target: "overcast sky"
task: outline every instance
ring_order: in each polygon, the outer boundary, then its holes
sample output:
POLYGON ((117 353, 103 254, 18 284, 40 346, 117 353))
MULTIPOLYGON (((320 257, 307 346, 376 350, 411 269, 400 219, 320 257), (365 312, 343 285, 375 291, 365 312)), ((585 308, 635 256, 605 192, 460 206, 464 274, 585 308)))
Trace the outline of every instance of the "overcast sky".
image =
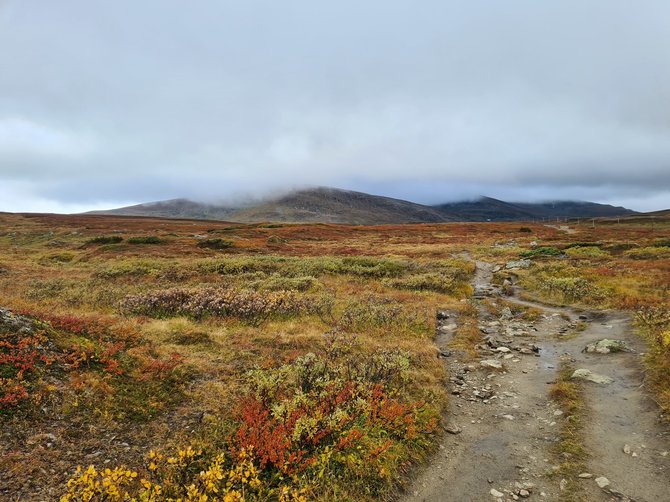
POLYGON ((512 200, 586 199, 644 210, 670 208, 670 2, 666 0, 463 0, 213 1, 157 0, 0 0, 0 211, 75 211, 179 197, 214 200, 305 185, 329 185, 430 203, 487 195, 512 200))

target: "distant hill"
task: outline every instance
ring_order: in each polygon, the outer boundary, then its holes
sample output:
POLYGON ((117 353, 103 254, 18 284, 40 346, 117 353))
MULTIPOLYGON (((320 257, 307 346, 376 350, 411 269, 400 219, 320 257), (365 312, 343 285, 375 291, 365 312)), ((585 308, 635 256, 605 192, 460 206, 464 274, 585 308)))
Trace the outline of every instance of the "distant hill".
POLYGON ((600 217, 633 215, 638 213, 625 208, 589 202, 561 201, 541 203, 511 203, 488 197, 482 197, 476 200, 428 206, 398 199, 333 188, 322 187, 295 191, 281 196, 260 201, 247 200, 237 204, 226 204, 202 203, 184 199, 176 199, 142 204, 104 211, 96 211, 91 214, 100 214, 222 220, 244 223, 252 223, 268 221, 304 223, 371 224, 433 223, 455 221, 518 221, 551 218, 600 217))
POLYGON ((604 217, 632 215, 636 212, 625 208, 591 202, 575 201, 557 201, 537 203, 511 203, 488 197, 481 197, 475 200, 441 204, 434 207, 464 220, 477 221, 512 221, 554 218, 604 217))
POLYGON ((434 223, 452 221, 457 219, 438 209, 432 207, 392 198, 373 195, 359 192, 323 187, 296 191, 279 197, 255 203, 245 202, 235 207, 199 203, 183 199, 177 199, 137 205, 104 211, 95 211, 91 214, 102 214, 178 218, 219 219, 233 222, 250 223, 267 221, 286 222, 356 224, 434 223))
POLYGON ((145 216, 167 218, 179 218, 213 220, 226 220, 228 216, 234 212, 236 208, 196 202, 181 198, 147 203, 108 210, 92 211, 87 214, 101 214, 131 216, 145 216))

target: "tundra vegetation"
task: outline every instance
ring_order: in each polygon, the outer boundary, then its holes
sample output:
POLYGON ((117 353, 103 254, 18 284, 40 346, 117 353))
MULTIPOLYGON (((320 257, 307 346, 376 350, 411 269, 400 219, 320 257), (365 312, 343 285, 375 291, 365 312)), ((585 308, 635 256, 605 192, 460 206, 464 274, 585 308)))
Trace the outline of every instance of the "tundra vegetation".
MULTIPOLYGON (((464 321, 453 344, 468 353, 479 340, 475 308, 469 301, 474 267, 469 257, 504 265, 509 260, 531 259, 531 267, 514 271, 525 292, 545 302, 627 310, 635 317, 638 331, 649 342, 647 382, 662 407, 670 413, 669 223, 605 223, 581 228, 573 235, 545 225, 470 223, 365 227, 329 225, 229 225, 224 223, 118 217, 1 214, 0 227, 0 495, 13 499, 114 500, 373 500, 393 498, 415 465, 427 459, 438 443, 447 398, 444 373, 434 343, 436 309, 460 311, 464 321)), ((556 397, 574 402, 573 388, 556 388, 556 397)))

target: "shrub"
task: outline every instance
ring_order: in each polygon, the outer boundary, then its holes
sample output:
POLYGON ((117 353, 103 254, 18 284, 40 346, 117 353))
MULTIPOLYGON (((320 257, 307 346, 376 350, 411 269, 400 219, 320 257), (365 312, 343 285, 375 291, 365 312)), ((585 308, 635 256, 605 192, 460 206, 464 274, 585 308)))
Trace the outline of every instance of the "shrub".
POLYGON ((131 237, 126 241, 130 244, 138 245, 145 244, 159 244, 163 242, 159 237, 155 236, 141 236, 137 237, 131 237))
POLYGON ((88 244, 114 244, 119 243, 123 241, 123 236, 98 236, 93 238, 92 238, 87 241, 88 244))
POLYGON ((531 233, 532 231, 532 229, 528 227, 520 227, 519 230, 519 232, 526 233, 531 233))
POLYGON ((670 248, 666 247, 643 247, 645 248, 633 249, 625 252, 624 255, 625 257, 636 260, 642 260, 663 259, 670 258, 670 248))
POLYGON ((218 250, 222 250, 230 248, 234 246, 234 242, 232 241, 219 238, 212 239, 206 239, 198 242, 197 247, 202 248, 218 250))
POLYGON ((586 259, 593 258, 606 258, 610 256, 606 251, 604 251, 598 247, 592 246, 584 246, 582 247, 576 247, 570 248, 566 250, 566 254, 572 258, 582 258, 586 259))
POLYGON ((531 258, 550 257, 555 257, 560 256, 564 253, 561 250, 554 247, 538 247, 533 249, 524 251, 520 253, 521 258, 526 258, 533 259, 531 258))
POLYGON ((140 295, 128 296, 120 303, 121 312, 160 318, 164 317, 183 316, 195 318, 201 318, 209 315, 221 317, 232 317, 257 322, 271 317, 294 316, 309 313, 316 313, 316 303, 312 300, 298 296, 295 292, 285 291, 258 292, 250 290, 239 290, 228 288, 176 289, 160 290, 140 295))

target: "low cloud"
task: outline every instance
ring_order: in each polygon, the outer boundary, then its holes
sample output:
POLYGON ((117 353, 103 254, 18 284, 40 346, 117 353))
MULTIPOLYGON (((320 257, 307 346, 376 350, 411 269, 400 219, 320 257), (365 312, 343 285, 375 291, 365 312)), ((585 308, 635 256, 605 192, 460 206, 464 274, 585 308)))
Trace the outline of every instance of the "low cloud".
POLYGON ((432 203, 489 195, 513 200, 588 199, 648 210, 670 207, 670 35, 664 21, 670 17, 670 6, 662 0, 646 2, 644 8, 627 2, 566 0, 535 3, 516 0, 486 6, 447 1, 349 2, 321 5, 301 0, 282 3, 258 1, 236 4, 205 1, 187 6, 178 1, 116 2, 104 5, 78 0, 55 3, 33 0, 0 2, 0 97, 0 210, 78 210, 177 197, 224 200, 244 194, 261 195, 290 187, 329 185, 432 203))

